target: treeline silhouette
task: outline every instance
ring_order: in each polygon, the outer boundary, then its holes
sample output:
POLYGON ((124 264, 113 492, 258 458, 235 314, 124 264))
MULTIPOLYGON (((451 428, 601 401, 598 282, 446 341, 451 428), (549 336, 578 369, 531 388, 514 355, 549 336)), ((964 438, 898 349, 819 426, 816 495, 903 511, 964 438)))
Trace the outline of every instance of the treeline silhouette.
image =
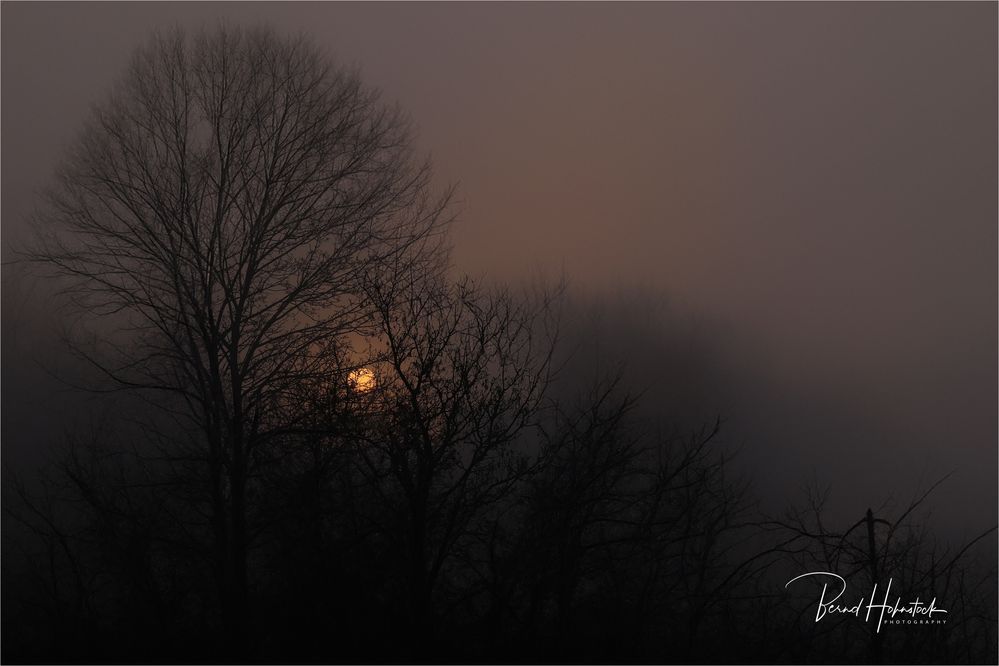
POLYGON ((409 123, 350 72, 335 68, 306 40, 224 28, 190 38, 177 31, 154 37, 93 117, 64 163, 36 222, 39 237, 23 256, 55 277, 83 318, 68 344, 93 370, 90 387, 109 396, 88 422, 72 427, 60 458, 39 478, 4 477, 4 661, 501 662, 995 661, 995 566, 966 567, 970 546, 947 551, 913 523, 925 495, 900 512, 833 529, 824 520, 820 492, 780 519, 761 515, 718 441, 721 422, 675 428, 646 417, 625 373, 581 355, 561 286, 514 291, 454 277, 447 251, 450 191, 434 194, 429 163, 414 161, 409 123), (856 585, 893 581, 902 597, 936 598, 947 611, 947 625, 874 631, 872 623, 846 615, 814 622, 817 586, 784 589, 789 579, 811 569, 838 572, 856 585))
MULTIPOLYGON (((569 397, 546 397, 505 442, 481 444, 476 430, 447 441, 446 422, 489 420, 499 404, 490 398, 467 412, 457 408, 439 411, 428 448, 410 397, 380 387, 360 394, 346 381, 310 388, 302 398, 311 408, 298 427, 261 450, 249 478, 246 634, 226 632, 204 481, 180 460, 143 452, 149 427, 116 434, 112 423, 72 437, 62 460, 34 490, 7 479, 4 566, 4 657, 6 661, 471 662, 732 662, 987 663, 995 654, 995 569, 939 545, 911 517, 928 495, 875 524, 872 559, 866 526, 834 530, 825 525, 820 492, 780 519, 768 519, 756 511, 715 442, 717 426, 680 436, 657 433, 634 416, 635 400, 611 377, 569 397), (946 626, 882 627, 851 615, 814 622, 819 584, 783 587, 790 578, 808 571, 838 572, 851 583, 850 603, 893 578, 893 598, 932 600, 948 611, 946 626)), ((458 382, 449 376, 443 387, 426 384, 432 393, 453 393, 458 382)))

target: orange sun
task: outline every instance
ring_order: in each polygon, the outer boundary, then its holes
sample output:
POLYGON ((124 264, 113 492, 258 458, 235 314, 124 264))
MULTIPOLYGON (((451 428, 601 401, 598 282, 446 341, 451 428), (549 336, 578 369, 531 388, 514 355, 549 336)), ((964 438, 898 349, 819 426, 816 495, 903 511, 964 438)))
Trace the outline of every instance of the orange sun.
POLYGON ((375 388, 376 382, 374 372, 368 368, 359 368, 348 373, 348 384, 355 390, 362 393, 370 391, 375 388))

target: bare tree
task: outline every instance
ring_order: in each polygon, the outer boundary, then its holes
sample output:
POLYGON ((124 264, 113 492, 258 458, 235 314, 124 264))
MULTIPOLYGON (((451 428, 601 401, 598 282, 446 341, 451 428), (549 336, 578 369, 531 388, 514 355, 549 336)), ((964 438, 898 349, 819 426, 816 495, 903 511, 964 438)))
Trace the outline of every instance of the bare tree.
POLYGON ((372 340, 370 367, 375 371, 376 388, 368 391, 366 403, 359 411, 353 442, 356 446, 356 474, 373 493, 372 501, 358 512, 381 524, 378 531, 391 537, 409 607, 409 622, 417 649, 429 649, 435 634, 434 593, 442 579, 456 584, 458 576, 447 574, 457 552, 470 542, 479 520, 508 496, 536 462, 523 441, 535 420, 548 383, 556 325, 551 293, 545 292, 521 297, 504 290, 488 290, 466 280, 454 284, 442 275, 418 285, 411 268, 395 266, 369 285, 369 296, 378 314, 379 330, 372 340))
POLYGON ((719 430, 718 422, 685 435, 657 432, 635 415, 638 398, 621 389, 622 375, 602 378, 570 400, 556 402, 543 431, 544 464, 525 489, 523 513, 509 531, 515 536, 507 553, 489 564, 495 575, 520 577, 521 592, 513 582, 492 586, 504 591, 499 603, 518 617, 530 642, 548 643, 559 660, 607 649, 607 645, 627 635, 628 658, 658 658, 657 646, 647 644, 647 636, 668 637, 673 655, 693 645, 714 606, 727 601, 724 580, 731 572, 729 551, 745 507, 742 487, 727 477, 724 457, 711 445, 719 430), (683 630, 670 637, 672 624, 683 630))
POLYGON ((261 443, 287 427, 268 411, 303 379, 328 372, 329 347, 346 347, 350 335, 364 330, 372 320, 360 286, 380 262, 428 268, 440 260, 440 237, 448 195, 431 194, 429 165, 413 160, 410 125, 398 111, 388 107, 352 73, 330 65, 321 52, 304 39, 281 40, 270 32, 222 29, 190 38, 178 31, 156 38, 136 53, 127 72, 108 100, 98 107, 58 173, 31 257, 66 279, 74 303, 99 318, 108 344, 76 347, 115 387, 157 392, 156 403, 199 434, 188 446, 173 440, 164 455, 195 462, 207 485, 221 610, 229 636, 239 645, 246 632, 248 491, 261 443))

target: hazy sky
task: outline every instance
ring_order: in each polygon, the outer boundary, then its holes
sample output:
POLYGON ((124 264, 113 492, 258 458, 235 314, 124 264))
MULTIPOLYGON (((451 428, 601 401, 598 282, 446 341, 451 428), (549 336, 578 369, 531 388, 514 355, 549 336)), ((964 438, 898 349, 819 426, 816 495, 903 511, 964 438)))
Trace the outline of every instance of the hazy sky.
MULTIPOLYGON (((715 355, 712 374, 750 464, 767 488, 794 487, 812 472, 840 489, 842 511, 858 515, 893 489, 904 494, 943 471, 956 470, 955 480, 941 493, 941 516, 959 522, 962 508, 973 507, 976 526, 997 520, 997 5, 993 3, 747 3, 534 4, 116 3, 4 3, 2 9, 2 223, 4 258, 25 229, 25 216, 93 101, 103 98, 133 49, 155 28, 178 24, 194 28, 220 20, 309 33, 339 61, 360 65, 363 78, 411 113, 442 182, 459 183, 460 215, 454 234, 457 266, 498 279, 517 280, 538 271, 565 272, 579 289, 600 291, 610 303, 623 293, 662 294, 674 313, 651 323, 634 314, 644 300, 634 298, 616 331, 625 350, 651 383, 659 373, 637 353, 657 347, 656 326, 671 327, 678 313, 702 321, 715 355)), ((39 310, 39 303, 20 305, 4 291, 4 438, 24 438, 34 426, 18 390, 36 372, 23 363, 25 338, 7 334, 39 310)), ((663 346, 677 336, 663 332, 663 346)))

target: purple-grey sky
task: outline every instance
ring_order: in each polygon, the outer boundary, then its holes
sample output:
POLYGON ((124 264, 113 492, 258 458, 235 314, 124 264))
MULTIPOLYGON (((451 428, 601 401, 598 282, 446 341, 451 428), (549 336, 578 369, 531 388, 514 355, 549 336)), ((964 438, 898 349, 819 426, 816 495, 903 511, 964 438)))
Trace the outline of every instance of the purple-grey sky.
MULTIPOLYGON (((453 232, 457 267, 504 281, 563 270, 582 291, 663 293, 673 310, 708 322, 726 411, 762 485, 793 489, 811 472, 843 489, 842 510, 852 515, 883 499, 889 488, 905 495, 944 471, 956 470, 955 480, 940 493, 941 516, 959 523, 962 507, 974 507, 974 526, 997 520, 997 5, 993 3, 589 3, 571 4, 117 3, 3 3, 2 19, 2 256, 24 236, 27 213, 94 101, 103 98, 133 50, 154 29, 177 24, 194 29, 222 20, 240 24, 268 23, 285 32, 305 31, 341 62, 358 64, 365 80, 408 111, 420 130, 420 147, 432 154, 441 183, 459 182, 459 217, 453 232)), ((8 333, 39 311, 38 304, 21 305, 4 290, 4 439, 23 438, 33 426, 19 406, 33 370, 17 360, 30 355, 30 341, 8 333)), ((651 326, 621 314, 622 326, 651 326)))

